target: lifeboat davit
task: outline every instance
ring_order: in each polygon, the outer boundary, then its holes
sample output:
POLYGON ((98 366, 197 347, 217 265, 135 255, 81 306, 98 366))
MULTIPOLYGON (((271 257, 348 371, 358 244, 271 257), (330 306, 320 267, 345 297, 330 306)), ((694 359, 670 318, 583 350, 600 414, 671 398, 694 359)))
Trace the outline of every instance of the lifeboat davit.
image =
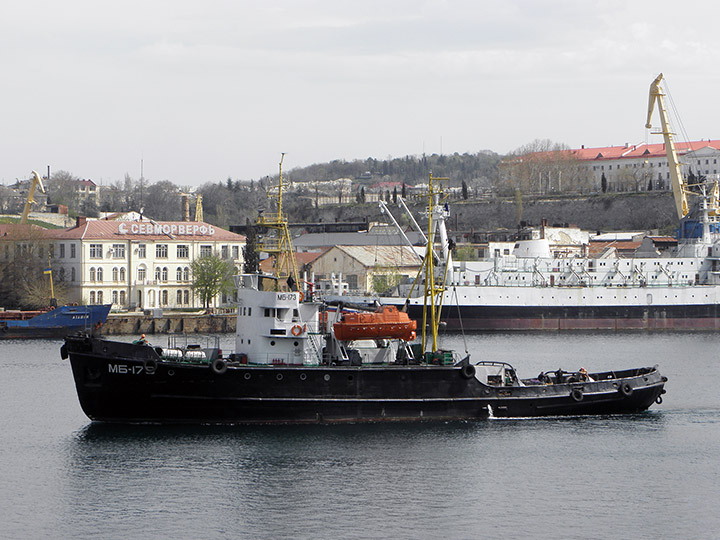
POLYGON ((338 340, 345 341, 364 339, 393 338, 408 341, 415 340, 416 334, 417 322, 409 318, 407 313, 399 311, 396 306, 381 306, 374 312, 344 312, 339 322, 334 323, 333 327, 335 336, 338 340))

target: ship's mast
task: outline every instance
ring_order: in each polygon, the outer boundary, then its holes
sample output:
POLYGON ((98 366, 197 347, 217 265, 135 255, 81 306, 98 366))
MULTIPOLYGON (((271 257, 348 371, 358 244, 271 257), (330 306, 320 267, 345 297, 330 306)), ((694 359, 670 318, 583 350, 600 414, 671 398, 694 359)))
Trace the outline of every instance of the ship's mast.
POLYGON ((429 327, 432 339, 432 352, 437 352, 438 330, 442 306, 442 302, 448 267, 450 262, 446 231, 444 225, 443 193, 440 187, 436 188, 432 181, 450 180, 446 178, 434 178, 430 172, 428 186, 428 241, 426 245, 426 251, 421 272, 424 272, 425 281, 422 342, 422 350, 426 350, 428 321, 428 310, 430 315, 429 327), (443 279, 435 280, 436 263, 433 248, 437 232, 440 234, 441 249, 446 258, 440 267, 443 272, 443 279))
POLYGON ((277 187, 268 189, 268 198, 276 198, 277 213, 262 213, 257 220, 257 224, 275 231, 274 235, 262 239, 258 245, 258 251, 262 251, 275 256, 275 269, 274 274, 277 278, 276 283, 276 288, 283 288, 284 282, 290 290, 296 290, 300 284, 298 272, 289 231, 287 218, 283 214, 282 207, 283 187, 285 187, 282 172, 282 165, 285 153, 282 153, 279 165, 279 175, 277 187))

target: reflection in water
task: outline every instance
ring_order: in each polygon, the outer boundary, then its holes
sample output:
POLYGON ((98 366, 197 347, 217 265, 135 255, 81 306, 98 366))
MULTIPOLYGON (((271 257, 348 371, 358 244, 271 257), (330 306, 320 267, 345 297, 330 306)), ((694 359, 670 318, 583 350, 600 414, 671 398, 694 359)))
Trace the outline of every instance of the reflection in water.
MULTIPOLYGON (((414 537, 410 530, 431 538, 444 535, 449 522, 457 538, 481 531, 477 518, 488 512, 530 535, 540 526, 553 527, 551 517, 558 500, 588 514, 601 494, 588 492, 588 471, 616 470, 608 497, 626 499, 627 505, 639 499, 652 506, 649 493, 639 492, 632 475, 619 471, 614 457, 623 457, 630 463, 654 457, 639 442, 665 436, 662 412, 618 417, 524 419, 462 423, 281 426, 125 426, 90 424, 74 435, 68 456, 67 508, 90 508, 103 535, 121 530, 128 534, 141 534, 150 523, 166 534, 183 535, 190 529, 207 537, 221 537, 230 530, 238 537, 306 538, 375 536, 367 531, 387 531, 388 537, 414 537), (536 507, 540 510, 531 523, 526 517, 505 515, 511 509, 536 507), (204 526, 196 524, 199 513, 204 526)), ((499 521, 492 520, 490 527, 500 533, 499 521)))

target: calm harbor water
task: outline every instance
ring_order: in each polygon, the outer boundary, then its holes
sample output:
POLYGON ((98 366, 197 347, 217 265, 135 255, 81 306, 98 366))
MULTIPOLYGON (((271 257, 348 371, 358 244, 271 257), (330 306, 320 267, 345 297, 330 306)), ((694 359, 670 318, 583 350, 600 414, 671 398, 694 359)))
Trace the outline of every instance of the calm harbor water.
MULTIPOLYGON (((486 420, 474 423, 314 426, 220 427, 111 426, 90 424, 78 405, 69 365, 59 357, 60 341, 0 341, 0 539, 51 538, 171 538, 175 539, 256 538, 502 538, 506 539, 609 538, 718 538, 720 489, 720 360, 720 334, 592 334, 473 335, 466 338, 473 360, 494 359, 512 362, 523 377, 556 368, 597 370, 658 364, 669 379, 664 403, 643 414, 619 417, 486 420)), ((447 346, 466 348, 458 335, 445 339, 447 346)), ((166 345, 166 337, 150 336, 153 344, 166 345)), ((232 339, 224 338, 225 348, 232 349, 232 339)))

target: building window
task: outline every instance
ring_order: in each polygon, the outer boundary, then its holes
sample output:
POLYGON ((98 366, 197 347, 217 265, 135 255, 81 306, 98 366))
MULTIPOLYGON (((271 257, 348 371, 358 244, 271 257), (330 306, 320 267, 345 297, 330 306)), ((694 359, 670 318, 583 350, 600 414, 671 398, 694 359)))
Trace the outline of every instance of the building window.
POLYGON ((162 271, 160 267, 156 267, 155 270, 155 280, 157 281, 161 281, 161 279, 162 271))
POLYGON ((91 282, 95 282, 96 278, 96 271, 94 267, 91 267, 89 271, 89 281, 91 282))
POLYGON ((187 290, 185 290, 183 294, 184 298, 184 304, 189 305, 189 291, 187 290))
POLYGON ((76 278, 76 271, 74 267, 72 267, 71 270, 71 282, 75 282, 76 278))
POLYGON ((75 244, 71 244, 70 247, 70 258, 75 258, 76 256, 76 246, 75 244))
POLYGON ((125 305, 126 303, 126 294, 124 290, 121 290, 119 296, 119 301, 120 305, 125 305))
POLYGON ((162 280, 163 282, 167 282, 168 280, 168 269, 167 267, 163 267, 162 272, 162 280))
POLYGON ((113 304, 117 304, 118 302, 118 291, 114 290, 113 292, 112 290, 112 302, 113 304))
POLYGON ((166 306, 168 303, 168 292, 167 290, 163 290, 161 294, 161 305, 162 305, 166 306))
POLYGON ((113 254, 113 258, 125 258, 125 245, 123 244, 113 244, 112 249, 113 254))
POLYGON ((178 245, 177 248, 177 258, 180 258, 185 259, 189 258, 189 246, 187 245, 178 245))
POLYGON ((183 295, 181 290, 178 290, 176 294, 176 304, 178 305, 182 305, 182 301, 183 295))
POLYGON ((212 255, 212 246, 210 245, 201 245, 200 248, 200 257, 208 257, 212 255))
POLYGON ((90 244, 89 248, 90 250, 89 257, 92 259, 102 259, 102 244, 90 244))
POLYGON ((167 258, 168 256, 168 245, 166 244, 157 244, 156 247, 156 258, 167 258))
POLYGON ((117 267, 113 267, 112 272, 112 278, 113 282, 118 282, 119 272, 117 267))
POLYGON ((190 281, 190 271, 189 267, 184 267, 183 272, 183 280, 186 281, 190 281))
POLYGON ((65 258, 65 244, 59 244, 59 258, 65 258))
POLYGON ((235 260, 239 259, 239 246, 232 246, 232 258, 235 260))
POLYGON ((97 294, 97 303, 99 304, 103 304, 103 291, 98 291, 97 294))
POLYGON ((146 244, 138 244, 138 258, 146 258, 146 244))
POLYGON ((119 278, 120 282, 125 282, 126 280, 126 271, 124 267, 121 267, 119 271, 119 278))
POLYGON ((177 267, 176 272, 176 279, 178 282, 182 281, 183 274, 182 269, 181 267, 177 267))
POLYGON ((142 266, 138 268, 138 280, 140 281, 144 281, 146 278, 146 268, 143 266, 142 266))
POLYGON ((88 302, 92 305, 95 304, 95 291, 90 291, 90 302, 88 302))
POLYGON ((100 267, 98 267, 97 272, 97 281, 99 282, 103 282, 103 269, 100 267))
POLYGON ((227 245, 223 245, 222 247, 221 245, 221 256, 224 260, 225 259, 229 258, 229 248, 227 245))

